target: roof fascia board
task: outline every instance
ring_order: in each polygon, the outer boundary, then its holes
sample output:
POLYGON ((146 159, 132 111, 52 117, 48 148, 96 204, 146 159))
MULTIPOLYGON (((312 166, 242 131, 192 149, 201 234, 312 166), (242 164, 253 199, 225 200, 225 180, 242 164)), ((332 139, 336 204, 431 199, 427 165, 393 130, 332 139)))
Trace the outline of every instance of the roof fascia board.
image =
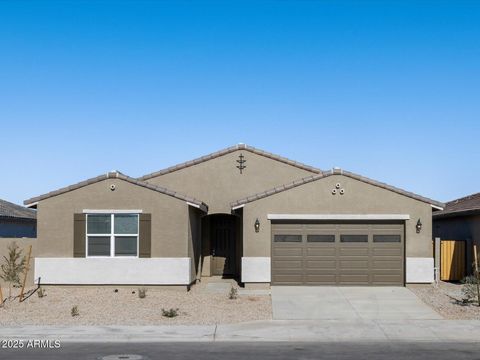
POLYGON ((268 214, 266 219, 273 220, 409 220, 411 215, 407 214, 268 214))

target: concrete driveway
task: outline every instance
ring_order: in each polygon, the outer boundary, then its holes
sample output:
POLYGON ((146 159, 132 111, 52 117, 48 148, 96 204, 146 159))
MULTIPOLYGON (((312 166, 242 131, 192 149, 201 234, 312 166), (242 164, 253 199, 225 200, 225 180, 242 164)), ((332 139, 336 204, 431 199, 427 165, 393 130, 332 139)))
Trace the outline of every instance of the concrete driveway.
POLYGON ((272 286, 271 293, 274 320, 313 320, 317 319, 330 320, 354 320, 358 319, 379 320, 410 320, 443 319, 440 315, 424 303, 413 293, 405 287, 335 287, 277 286, 272 286))

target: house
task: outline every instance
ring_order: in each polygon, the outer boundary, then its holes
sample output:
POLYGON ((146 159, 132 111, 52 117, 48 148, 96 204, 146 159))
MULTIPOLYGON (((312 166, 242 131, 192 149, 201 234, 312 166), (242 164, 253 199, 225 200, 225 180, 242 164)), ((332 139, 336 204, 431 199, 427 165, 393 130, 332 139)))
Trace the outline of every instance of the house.
POLYGON ((466 270, 468 274, 472 273, 473 253, 473 243, 480 247, 480 193, 476 193, 471 195, 448 202, 445 205, 444 210, 433 213, 433 231, 434 237, 438 237, 447 240, 462 240, 466 242, 466 270))
POLYGON ((0 199, 0 238, 36 238, 36 211, 4 200, 0 199))
POLYGON ((38 248, 35 263, 35 277, 45 284, 143 284, 188 286, 208 276, 238 277, 247 288, 266 287, 270 285, 398 285, 433 282, 432 232, 432 210, 444 208, 442 203, 337 168, 325 171, 245 145, 241 144, 135 179, 115 171, 25 201, 26 206, 38 208, 38 248))

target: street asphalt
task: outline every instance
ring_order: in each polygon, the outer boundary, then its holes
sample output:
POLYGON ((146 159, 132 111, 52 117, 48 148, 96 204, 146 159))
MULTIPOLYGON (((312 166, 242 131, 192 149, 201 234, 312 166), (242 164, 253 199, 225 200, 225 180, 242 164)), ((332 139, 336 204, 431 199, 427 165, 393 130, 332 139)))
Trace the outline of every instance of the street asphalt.
POLYGON ((444 360, 480 359, 480 343, 396 342, 367 343, 363 342, 359 343, 267 343, 224 342, 220 343, 199 343, 175 342, 171 343, 63 343, 60 348, 51 350, 41 349, 0 349, 0 359, 17 360, 53 360, 62 359, 131 360, 163 359, 167 360, 184 359, 204 360, 225 359, 229 360, 246 359, 273 359, 277 360, 290 359, 330 359, 334 360, 350 359, 355 360, 364 359, 375 360, 380 359, 397 360, 401 359, 444 360))

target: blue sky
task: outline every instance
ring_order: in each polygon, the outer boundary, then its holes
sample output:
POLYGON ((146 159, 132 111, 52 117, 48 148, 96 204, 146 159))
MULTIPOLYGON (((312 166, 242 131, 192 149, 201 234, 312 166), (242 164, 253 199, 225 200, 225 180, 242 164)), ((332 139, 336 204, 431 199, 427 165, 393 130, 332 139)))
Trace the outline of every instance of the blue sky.
POLYGON ((245 1, 237 2, 73 1, 55 2, 1 1, 0 6, 0 132, 2 154, 0 198, 16 202, 116 169, 132 176, 138 176, 242 142, 324 169, 336 166, 442 201, 480 191, 480 1, 375 1, 245 1))

